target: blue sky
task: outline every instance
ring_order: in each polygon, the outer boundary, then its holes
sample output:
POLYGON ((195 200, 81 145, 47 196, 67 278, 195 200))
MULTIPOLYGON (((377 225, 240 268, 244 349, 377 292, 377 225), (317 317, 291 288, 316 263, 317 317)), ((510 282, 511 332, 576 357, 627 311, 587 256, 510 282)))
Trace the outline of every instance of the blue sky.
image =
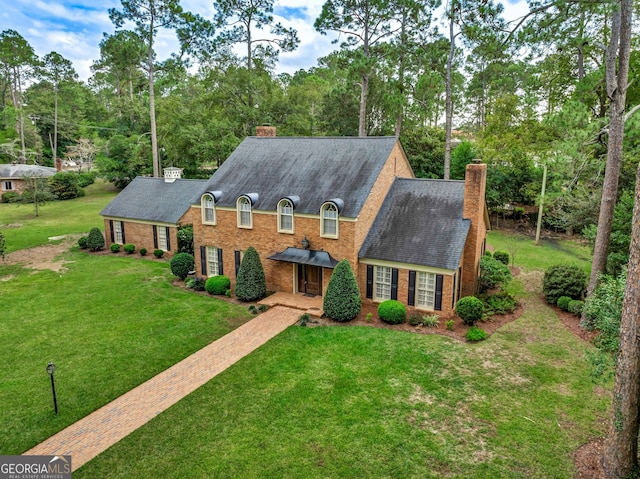
MULTIPOLYGON (((99 45, 104 33, 113 34, 114 28, 108 16, 108 8, 121 8, 120 0, 26 0, 3 0, 0 12, 0 31, 11 29, 18 31, 34 49, 36 54, 41 57, 53 50, 71 61, 82 80, 86 81, 91 75, 90 66, 99 56, 99 45)), ((302 42, 296 51, 280 55, 278 71, 292 73, 301 68, 308 68, 315 65, 318 58, 326 55, 337 47, 331 44, 331 36, 323 36, 314 31, 313 24, 325 0, 275 0, 275 18, 286 26, 296 28, 302 42)), ((159 59, 165 59, 178 48, 173 32, 161 32, 157 40, 156 49, 159 59)), ((182 0, 181 4, 185 10, 197 13, 209 19, 213 17, 212 0, 182 0)), ((505 5, 509 18, 514 18, 527 12, 525 0, 506 0, 505 5)))

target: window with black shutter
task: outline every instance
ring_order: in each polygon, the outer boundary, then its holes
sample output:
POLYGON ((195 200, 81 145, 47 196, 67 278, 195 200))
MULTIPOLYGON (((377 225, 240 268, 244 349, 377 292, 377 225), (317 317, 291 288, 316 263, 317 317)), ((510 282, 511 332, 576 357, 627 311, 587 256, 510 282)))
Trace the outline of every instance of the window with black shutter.
POLYGON ((416 276, 416 272, 414 271, 409 271, 408 298, 407 303, 410 307, 415 305, 415 290, 416 276))
POLYGON ((373 265, 367 265, 367 272, 366 293, 366 298, 372 299, 373 297, 373 285, 374 269, 373 265))
POLYGON ((442 297, 443 279, 443 275, 436 275, 435 301, 435 305, 434 309, 437 311, 441 311, 442 309, 442 297))
POLYGON ((207 264, 206 251, 206 247, 204 246, 200 246, 201 266, 201 272, 203 275, 207 275, 207 264))
POLYGON ((394 268, 392 268, 391 290, 391 299, 393 300, 397 300, 398 298, 398 278, 399 274, 398 269, 394 268))
POLYGON ((111 243, 115 243, 115 237, 113 220, 109 220, 110 231, 111 243))
POLYGON ((241 251, 234 251, 235 265, 235 270, 236 278, 240 268, 241 262, 241 251))
POLYGON ((224 274, 223 269, 223 250, 220 248, 217 249, 218 263, 218 273, 219 275, 223 275, 224 274))
POLYGON ((153 234, 154 249, 158 249, 158 237, 157 226, 152 224, 153 234))

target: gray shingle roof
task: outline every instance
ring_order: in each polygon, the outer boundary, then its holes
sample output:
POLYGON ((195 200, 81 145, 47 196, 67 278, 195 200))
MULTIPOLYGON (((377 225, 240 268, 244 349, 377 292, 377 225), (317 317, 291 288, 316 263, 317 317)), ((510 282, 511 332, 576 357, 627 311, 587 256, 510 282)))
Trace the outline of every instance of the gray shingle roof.
POLYGON ((0 178, 11 178, 20 179, 26 176, 43 177, 50 177, 56 174, 56 170, 55 168, 36 165, 16 164, 0 164, 0 178))
POLYGON ((471 221, 463 218, 464 181, 454 181, 414 179, 404 179, 396 178, 359 252, 359 257, 456 270, 459 264, 471 221))
POLYGON ((178 179, 171 183, 167 183, 163 178, 137 177, 114 198, 99 214, 105 216, 170 223, 176 224, 193 202, 197 203, 208 180, 196 180, 178 179))
POLYGON ((396 143, 395 137, 372 137, 364 138, 342 137, 248 137, 237 148, 210 179, 205 190, 223 192, 216 206, 235 207, 238 196, 251 193, 258 193, 258 197, 253 206, 256 210, 276 210, 278 201, 284 197, 299 196, 296 213, 318 214, 323 203, 336 197, 344 201, 342 216, 353 218, 357 216, 381 170, 396 143))

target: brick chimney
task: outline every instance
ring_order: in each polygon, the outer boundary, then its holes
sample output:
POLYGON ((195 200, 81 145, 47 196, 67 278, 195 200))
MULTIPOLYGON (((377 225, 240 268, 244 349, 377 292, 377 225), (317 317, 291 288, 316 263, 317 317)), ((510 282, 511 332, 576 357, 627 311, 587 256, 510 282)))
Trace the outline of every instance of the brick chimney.
POLYGON ((276 127, 268 125, 269 124, 265 124, 260 126, 256 126, 256 136, 259 137, 276 137, 276 127))
POLYGON ((463 255, 462 290, 462 296, 472 295, 477 292, 477 281, 479 274, 479 263, 485 248, 486 232, 490 227, 486 210, 485 196, 486 190, 487 165, 479 162, 481 160, 474 160, 474 162, 467 165, 465 176, 464 201, 463 206, 463 218, 471 220, 470 229, 466 241, 463 255))
POLYGON ((175 182, 176 179, 180 179, 183 170, 179 168, 175 167, 168 167, 163 169, 165 183, 171 183, 175 182))

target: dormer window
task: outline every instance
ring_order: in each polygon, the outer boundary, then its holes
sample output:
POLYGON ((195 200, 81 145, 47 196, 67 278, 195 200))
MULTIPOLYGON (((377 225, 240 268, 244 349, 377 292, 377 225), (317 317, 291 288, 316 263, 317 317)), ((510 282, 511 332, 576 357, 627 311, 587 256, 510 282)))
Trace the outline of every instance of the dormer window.
POLYGON ((215 200, 212 194, 207 193, 202 196, 201 200, 202 216, 202 223, 207 224, 215 225, 216 223, 215 204, 215 200))
POLYGON ((334 202, 326 202, 321 208, 320 216, 321 226, 321 230, 320 232, 322 237, 334 238, 338 238, 338 208, 334 202))
POLYGON ((280 200, 278 204, 278 232, 287 233, 294 233, 293 217, 293 213, 294 207, 290 199, 285 198, 280 200))
POLYGON ((237 201, 237 221, 238 227, 243 228, 252 228, 252 205, 250 199, 246 196, 240 196, 237 201))

